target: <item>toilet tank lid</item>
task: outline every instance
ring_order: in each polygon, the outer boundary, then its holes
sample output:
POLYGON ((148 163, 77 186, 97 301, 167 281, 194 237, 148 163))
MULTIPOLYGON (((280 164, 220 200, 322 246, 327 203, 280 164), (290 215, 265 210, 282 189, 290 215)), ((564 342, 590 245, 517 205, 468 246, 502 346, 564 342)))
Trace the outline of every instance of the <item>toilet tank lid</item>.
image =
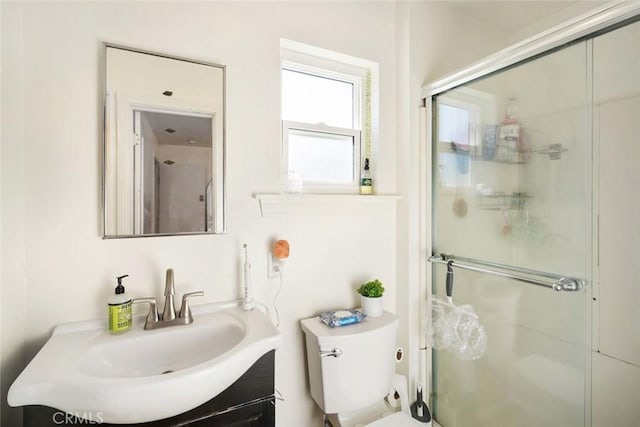
POLYGON ((399 325, 399 317, 391 313, 385 312, 379 317, 367 317, 362 321, 358 323, 339 327, 331 327, 323 323, 318 316, 300 320, 302 330, 307 334, 310 334, 319 338, 324 337, 347 337, 365 332, 373 331, 393 325, 396 327, 399 325))

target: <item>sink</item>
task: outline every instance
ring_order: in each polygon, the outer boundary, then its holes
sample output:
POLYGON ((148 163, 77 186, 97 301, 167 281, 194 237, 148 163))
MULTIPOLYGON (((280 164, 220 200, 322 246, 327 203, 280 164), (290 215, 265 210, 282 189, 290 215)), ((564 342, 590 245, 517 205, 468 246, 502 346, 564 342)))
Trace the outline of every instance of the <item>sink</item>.
POLYGON ((180 371, 206 362, 228 352, 240 343, 245 336, 246 328, 243 322, 236 316, 226 311, 208 315, 207 322, 201 321, 185 327, 172 327, 161 330, 144 331, 134 335, 125 335, 120 339, 114 339, 108 334, 101 334, 92 340, 79 356, 77 366, 80 371, 88 375, 109 378, 126 378, 151 376, 180 371))
POLYGON ((121 335, 109 335, 104 321, 77 322, 56 326, 51 337, 12 385, 8 394, 8 402, 11 406, 42 405, 65 411, 72 414, 85 414, 109 423, 141 423, 178 415, 205 403, 223 391, 252 366, 261 356, 277 347, 281 340, 280 335, 268 318, 258 309, 246 311, 236 306, 221 309, 220 303, 192 306, 194 320, 193 324, 143 331, 144 317, 136 318, 131 331, 121 335))

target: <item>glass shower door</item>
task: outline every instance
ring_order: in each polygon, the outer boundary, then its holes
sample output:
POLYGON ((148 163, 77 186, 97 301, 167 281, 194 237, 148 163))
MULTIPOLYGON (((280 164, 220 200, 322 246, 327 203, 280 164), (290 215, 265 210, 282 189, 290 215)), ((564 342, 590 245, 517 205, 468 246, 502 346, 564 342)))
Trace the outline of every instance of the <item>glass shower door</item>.
MULTIPOLYGON (((589 280, 591 268, 591 198, 590 177, 591 151, 586 67, 587 59, 586 42, 581 42, 435 96, 433 102, 434 119, 433 134, 433 248, 434 252, 466 259, 471 266, 497 264, 589 280)), ((588 290, 563 292, 485 273, 454 268, 453 303, 473 306, 487 335, 487 347, 483 356, 475 360, 461 360, 448 350, 434 350, 432 369, 432 404, 435 419, 444 427, 495 427, 584 426, 587 394, 588 336, 588 290)), ((446 266, 433 263, 433 295, 444 297, 446 266)))

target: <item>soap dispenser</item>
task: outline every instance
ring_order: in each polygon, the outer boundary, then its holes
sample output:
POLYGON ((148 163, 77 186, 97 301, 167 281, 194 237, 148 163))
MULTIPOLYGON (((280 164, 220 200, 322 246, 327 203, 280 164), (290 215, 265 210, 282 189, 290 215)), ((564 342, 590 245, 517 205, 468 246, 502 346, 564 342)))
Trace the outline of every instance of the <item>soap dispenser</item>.
POLYGON ((132 299, 125 293, 125 289, 122 284, 122 280, 129 275, 117 276, 117 284, 114 295, 111 295, 108 300, 109 320, 109 331, 114 334, 122 333, 128 331, 132 325, 132 299))

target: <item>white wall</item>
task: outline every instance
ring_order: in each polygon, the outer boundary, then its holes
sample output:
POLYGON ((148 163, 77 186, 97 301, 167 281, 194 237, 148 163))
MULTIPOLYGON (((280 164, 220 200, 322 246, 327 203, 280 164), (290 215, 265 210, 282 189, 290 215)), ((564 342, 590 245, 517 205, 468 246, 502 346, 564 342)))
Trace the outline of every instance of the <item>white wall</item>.
POLYGON ((640 183, 637 160, 640 155, 640 124, 637 119, 640 112, 640 48, 637 42, 640 36, 640 21, 593 39, 593 59, 594 134, 597 171, 595 183, 596 192, 595 205, 599 228, 596 237, 599 247, 594 276, 594 321, 592 374, 593 426, 636 426, 640 417, 637 392, 640 388, 640 323, 637 318, 640 308, 640 265, 637 261, 640 254, 637 243, 640 236, 640 228, 629 225, 637 221, 640 210, 637 194, 640 183))
POLYGON ((2 70, 1 117, 2 121, 1 146, 1 184, 2 206, 0 227, 2 231, 1 262, 1 303, 0 324, 2 328, 0 336, 2 365, 0 369, 2 412, 2 425, 12 426, 21 424, 21 413, 6 408, 6 391, 18 372, 24 367, 25 323, 25 299, 26 295, 25 278, 25 233, 24 158, 23 130, 22 67, 22 13, 20 4, 2 2, 1 40, 2 70))
POLYGON ((589 0, 582 0, 580 1, 569 1, 564 3, 568 6, 556 10, 555 12, 546 16, 541 19, 532 21, 516 30, 507 34, 507 38, 510 44, 519 42, 551 28, 559 24, 590 12, 607 4, 613 2, 609 1, 589 0))

